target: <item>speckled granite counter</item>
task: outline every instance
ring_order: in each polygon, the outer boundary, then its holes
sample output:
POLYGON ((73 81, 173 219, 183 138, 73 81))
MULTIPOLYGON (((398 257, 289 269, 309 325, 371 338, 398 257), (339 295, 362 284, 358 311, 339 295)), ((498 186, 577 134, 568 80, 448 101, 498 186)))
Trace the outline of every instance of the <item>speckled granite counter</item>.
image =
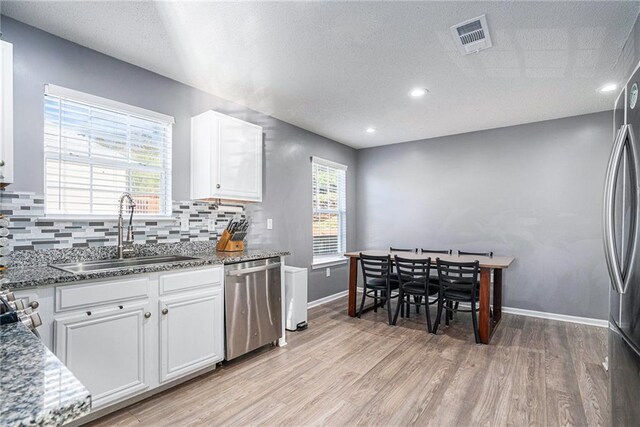
POLYGON ((0 426, 28 426, 35 425, 58 426, 89 413, 91 405, 90 393, 45 345, 21 323, 0 325, 0 364, 2 371, 0 378, 0 426))
POLYGON ((228 264, 272 257, 290 255, 288 251, 260 250, 250 250, 242 252, 215 252, 215 246, 207 242, 186 242, 181 244, 136 245, 136 256, 167 255, 184 255, 198 258, 191 261, 187 261, 121 268, 122 269, 75 274, 59 270, 48 265, 50 264, 65 263, 115 258, 115 247, 103 247, 87 249, 58 249, 15 252, 12 264, 8 270, 3 273, 3 278, 0 289, 10 289, 15 290, 87 280, 121 276, 140 273, 145 273, 220 264, 228 264))

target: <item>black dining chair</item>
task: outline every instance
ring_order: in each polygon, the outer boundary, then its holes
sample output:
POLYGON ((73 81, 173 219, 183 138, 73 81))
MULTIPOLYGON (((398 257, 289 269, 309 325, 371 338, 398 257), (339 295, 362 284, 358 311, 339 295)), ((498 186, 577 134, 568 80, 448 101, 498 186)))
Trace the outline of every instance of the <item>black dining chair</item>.
POLYGON ((418 249, 416 248, 410 249, 412 248, 398 248, 390 247, 389 250, 391 252, 406 252, 417 253, 418 249))
POLYGON ((400 257, 395 255, 394 259, 397 273, 399 278, 399 289, 398 296, 399 298, 392 324, 395 325, 403 303, 408 307, 412 304, 417 307, 421 306, 425 307, 427 331, 432 333, 432 326, 429 305, 437 302, 437 298, 432 302, 428 301, 430 296, 438 295, 439 287, 429 283, 429 279, 431 263, 431 259, 409 259, 400 257), (413 301, 410 300, 413 296, 413 301))
POLYGON ((448 313, 459 312, 469 312, 471 313, 476 344, 480 343, 477 314, 478 309, 477 304, 479 296, 477 287, 479 268, 479 261, 469 262, 459 262, 443 261, 437 257, 436 262, 439 281, 438 310, 437 311, 436 320, 433 329, 433 334, 437 333, 437 329, 440 324, 443 310, 448 314, 444 317, 447 325, 449 324, 449 317, 448 313), (458 308, 460 302, 470 303, 470 310, 463 310, 458 308), (452 303, 456 303, 455 308, 452 303))
MULTIPOLYGON (((493 257, 493 253, 492 251, 488 252, 472 252, 462 251, 458 250, 457 252, 458 256, 463 255, 479 256, 483 256, 491 258, 493 257)), ((457 302, 455 305, 455 309, 458 309, 459 304, 457 302)), ((480 285, 479 280, 477 286, 479 287, 480 285)))
POLYGON ((374 311, 377 311, 379 297, 384 298, 388 314, 388 323, 392 325, 391 303, 391 299, 398 297, 398 293, 393 294, 393 291, 399 289, 399 284, 397 280, 392 280, 390 275, 391 269, 391 258, 389 255, 383 256, 378 256, 366 255, 362 253, 359 254, 363 277, 363 294, 358 315, 359 319, 363 311, 366 297, 374 297, 374 311))
MULTIPOLYGON (((402 252, 413 253, 417 254, 418 252, 418 248, 412 248, 414 249, 408 248, 395 248, 390 246, 389 249, 390 252, 402 252)), ((392 282, 393 280, 397 281, 398 279, 397 273, 394 270, 393 265, 390 274, 390 275, 392 282)), ((407 306, 407 309, 409 309, 409 306, 407 306)))
POLYGON ((420 251, 421 254, 427 253, 442 254, 446 254, 450 255, 452 254, 452 250, 451 249, 445 250, 442 249, 438 250, 427 249, 421 248, 420 251))
MULTIPOLYGON (((420 248, 419 251, 420 254, 427 254, 425 253, 434 254, 440 254, 451 255, 453 250, 449 249, 448 250, 440 249, 436 250, 420 248)), ((436 273, 434 268, 434 273, 430 278, 430 283, 437 286, 438 284, 437 271, 436 273)), ((419 315, 420 309, 420 305, 416 305, 416 311, 419 315)), ((415 299, 419 302, 421 302, 421 297, 416 295, 415 299)))
POLYGON ((473 255, 478 256, 493 257, 493 253, 492 251, 488 252, 467 252, 458 250, 457 252, 458 256, 463 255, 473 255))

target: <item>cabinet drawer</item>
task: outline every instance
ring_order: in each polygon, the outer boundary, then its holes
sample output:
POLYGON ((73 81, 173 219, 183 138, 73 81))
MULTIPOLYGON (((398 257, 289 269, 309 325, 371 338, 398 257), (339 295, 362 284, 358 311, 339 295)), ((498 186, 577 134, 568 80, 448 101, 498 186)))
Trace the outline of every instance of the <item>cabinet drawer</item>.
POLYGON ((56 288, 55 297, 55 307, 57 312, 81 308, 91 306, 101 305, 143 298, 147 298, 149 290, 149 277, 141 277, 119 280, 115 280, 91 282, 87 282, 75 285, 60 286, 56 288))
POLYGON ((162 274, 159 279, 160 293, 162 295, 179 291, 195 289, 218 284, 221 284, 222 276, 222 267, 213 267, 202 269, 192 270, 169 273, 162 274))

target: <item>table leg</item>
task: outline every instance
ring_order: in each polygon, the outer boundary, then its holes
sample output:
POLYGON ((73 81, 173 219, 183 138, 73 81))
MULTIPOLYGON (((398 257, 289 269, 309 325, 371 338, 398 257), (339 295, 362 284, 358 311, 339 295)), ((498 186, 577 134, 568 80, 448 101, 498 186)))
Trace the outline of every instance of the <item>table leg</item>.
POLYGON ((493 287, 494 285, 493 296, 493 312, 492 327, 494 327, 499 323, 501 319, 502 299, 502 269, 494 269, 494 280, 493 287))
POLYGON ((348 315, 352 317, 356 317, 356 307, 357 285, 357 270, 358 258, 354 257, 350 257, 349 260, 350 265, 349 268, 349 277, 348 300, 348 315))
POLYGON ((479 329, 480 341, 484 344, 488 344, 491 337, 491 330, 492 322, 490 312, 490 307, 491 303, 490 298, 491 276, 491 269, 484 267, 480 269, 480 284, 479 307, 479 329))

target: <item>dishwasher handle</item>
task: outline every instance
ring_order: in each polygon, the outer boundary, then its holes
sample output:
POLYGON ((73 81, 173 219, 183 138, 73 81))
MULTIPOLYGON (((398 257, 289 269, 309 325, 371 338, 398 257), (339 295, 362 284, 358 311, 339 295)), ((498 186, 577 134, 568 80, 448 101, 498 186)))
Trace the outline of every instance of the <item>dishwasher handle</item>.
POLYGON ((226 272, 226 276, 239 276, 251 273, 268 270, 276 268, 280 268, 281 263, 272 263, 274 264, 269 264, 261 266, 245 268, 244 269, 232 270, 226 272))

